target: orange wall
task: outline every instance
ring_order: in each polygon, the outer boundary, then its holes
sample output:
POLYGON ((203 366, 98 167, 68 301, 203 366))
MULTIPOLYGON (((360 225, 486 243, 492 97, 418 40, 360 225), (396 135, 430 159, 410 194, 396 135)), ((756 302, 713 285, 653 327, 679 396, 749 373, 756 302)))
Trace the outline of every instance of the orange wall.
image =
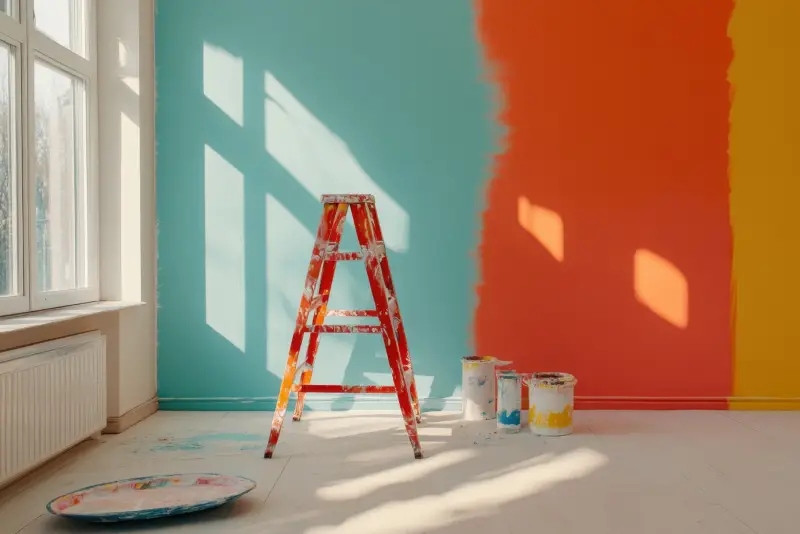
POLYGON ((695 0, 598 2, 594 0, 496 2, 479 1, 479 33, 504 102, 499 119, 507 128, 506 151, 498 156, 489 189, 480 249, 481 277, 475 327, 477 352, 514 360, 519 371, 552 370, 573 372, 579 379, 580 408, 724 408, 732 392, 731 297, 732 236, 729 212, 728 143, 731 88, 727 78, 733 50, 727 31, 733 0, 695 0))

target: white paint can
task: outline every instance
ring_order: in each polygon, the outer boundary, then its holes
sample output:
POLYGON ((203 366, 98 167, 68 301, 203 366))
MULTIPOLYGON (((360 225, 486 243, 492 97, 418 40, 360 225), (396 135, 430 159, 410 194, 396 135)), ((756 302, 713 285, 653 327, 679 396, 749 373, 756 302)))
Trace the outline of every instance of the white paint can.
POLYGON ((578 380, 568 373, 549 372, 534 373, 526 380, 529 384, 529 406, 528 419, 530 428, 533 433, 544 436, 563 436, 573 433, 574 388, 578 380))
POLYGON ((503 370, 498 372, 497 377, 497 411, 496 413, 498 430, 509 433, 515 433, 520 431, 521 425, 521 397, 522 385, 521 376, 514 371, 507 371, 503 370))
POLYGON ((496 393, 496 367, 510 364, 490 356, 471 356, 462 358, 462 418, 467 421, 491 420, 496 417, 495 399, 496 393))

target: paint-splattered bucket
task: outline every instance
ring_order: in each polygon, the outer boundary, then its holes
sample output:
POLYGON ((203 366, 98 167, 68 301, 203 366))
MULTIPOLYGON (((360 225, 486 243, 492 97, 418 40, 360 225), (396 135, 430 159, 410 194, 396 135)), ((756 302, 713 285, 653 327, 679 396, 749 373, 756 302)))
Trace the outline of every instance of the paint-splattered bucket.
POLYGON ((515 371, 507 370, 497 372, 497 428, 502 431, 510 433, 515 433, 520 431, 521 425, 520 412, 521 414, 521 397, 522 385, 521 376, 515 371))
POLYGON ((496 385, 496 367, 510 364, 511 362, 502 361, 490 356, 471 356, 462 358, 462 418, 467 421, 490 420, 496 417, 495 401, 496 385))
POLYGON ((526 380, 529 384, 529 406, 528 421, 532 432, 539 435, 548 436, 563 436, 573 433, 574 390, 577 380, 574 376, 566 373, 545 372, 534 373, 526 380))

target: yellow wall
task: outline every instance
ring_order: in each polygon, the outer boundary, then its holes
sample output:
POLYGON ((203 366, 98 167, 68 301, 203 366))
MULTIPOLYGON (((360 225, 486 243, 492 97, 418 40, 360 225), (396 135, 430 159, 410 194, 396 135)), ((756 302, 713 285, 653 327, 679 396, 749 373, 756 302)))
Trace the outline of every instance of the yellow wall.
POLYGON ((734 397, 746 399, 731 403, 732 409, 783 409, 800 407, 800 0, 738 0, 728 29, 733 42, 734 58, 729 73, 733 94, 730 141, 731 219, 733 233, 734 319, 734 397), (787 401, 757 401, 757 397, 781 398, 787 401))

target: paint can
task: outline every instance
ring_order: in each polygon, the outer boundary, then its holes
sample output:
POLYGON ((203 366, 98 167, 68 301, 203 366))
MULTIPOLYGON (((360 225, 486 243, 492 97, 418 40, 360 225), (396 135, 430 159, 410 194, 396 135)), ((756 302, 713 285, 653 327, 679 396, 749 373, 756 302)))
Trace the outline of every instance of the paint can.
POLYGON ((534 373, 526 380, 529 384, 529 408, 528 419, 530 428, 533 433, 544 436, 562 436, 572 434, 573 428, 574 391, 577 380, 574 376, 566 373, 550 372, 534 373))
POLYGON ((491 420, 496 417, 495 401, 496 389, 496 367, 510 364, 511 362, 502 361, 490 356, 471 356, 462 358, 462 418, 467 421, 491 420))
POLYGON ((516 371, 508 370, 498 371, 497 378, 497 426, 498 430, 509 433, 516 433, 520 431, 521 425, 521 421, 520 417, 521 407, 522 377, 516 371))

